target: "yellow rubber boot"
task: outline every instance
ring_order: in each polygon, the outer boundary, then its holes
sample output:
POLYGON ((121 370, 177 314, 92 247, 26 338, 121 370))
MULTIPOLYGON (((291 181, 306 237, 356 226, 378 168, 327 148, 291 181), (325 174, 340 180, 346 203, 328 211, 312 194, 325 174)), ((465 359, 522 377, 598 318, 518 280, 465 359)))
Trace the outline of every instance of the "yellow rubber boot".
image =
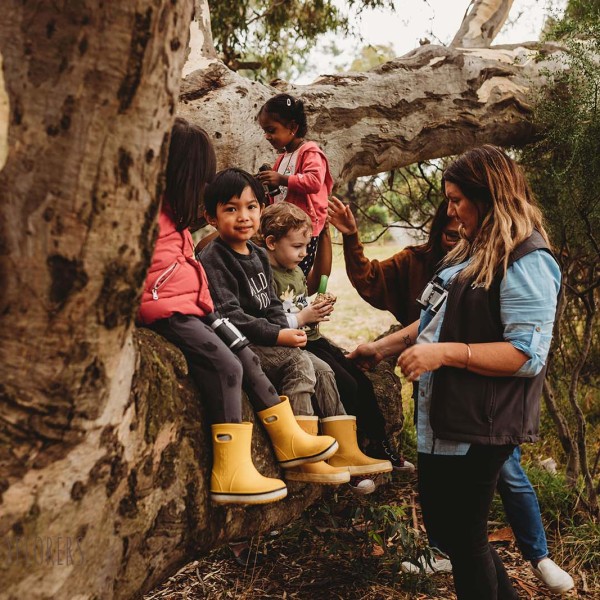
POLYGON ((213 462, 210 491, 212 501, 218 504, 261 504, 273 502, 284 498, 287 494, 287 488, 284 482, 279 479, 265 477, 256 470, 251 457, 251 447, 252 423, 242 423, 212 424, 213 462))
MULTIPOLYGON (((285 473, 286 480, 298 481, 326 485, 336 485, 350 481, 350 473, 347 467, 335 468, 323 461, 314 463, 310 463, 287 469, 285 473)), ((314 436, 318 435, 318 417, 314 416, 295 416, 296 420, 301 428, 309 434, 314 436)))
POLYGON ((325 436, 313 436, 305 432, 298 424, 294 417, 288 398, 282 395, 280 403, 267 409, 257 412, 265 429, 271 440, 277 458, 282 468, 290 468, 306 463, 312 463, 327 459, 333 455, 338 448, 338 444, 333 437, 325 436))
POLYGON ((349 415, 342 415, 325 418, 321 420, 323 432, 334 437, 339 442, 339 450, 329 461, 330 465, 337 467, 347 467, 351 475, 366 475, 380 473, 391 472, 393 468, 391 461, 371 458, 364 454, 358 446, 356 430, 356 417, 349 415))

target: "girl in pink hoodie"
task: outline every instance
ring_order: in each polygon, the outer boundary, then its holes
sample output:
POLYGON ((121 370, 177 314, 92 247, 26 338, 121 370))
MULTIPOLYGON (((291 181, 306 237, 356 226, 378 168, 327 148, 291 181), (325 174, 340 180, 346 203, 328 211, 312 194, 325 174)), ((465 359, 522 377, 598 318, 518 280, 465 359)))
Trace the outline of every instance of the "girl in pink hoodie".
POLYGON ((306 257, 299 266, 307 276, 314 262, 318 240, 325 227, 327 217, 328 199, 333 187, 333 181, 326 156, 316 143, 304 139, 307 133, 307 121, 303 102, 287 94, 278 94, 266 102, 259 111, 258 121, 265 134, 266 138, 277 151, 281 152, 272 170, 261 171, 257 176, 263 184, 272 188, 279 187, 279 191, 271 195, 273 202, 287 201, 299 207, 310 217, 312 224, 312 234, 306 257))

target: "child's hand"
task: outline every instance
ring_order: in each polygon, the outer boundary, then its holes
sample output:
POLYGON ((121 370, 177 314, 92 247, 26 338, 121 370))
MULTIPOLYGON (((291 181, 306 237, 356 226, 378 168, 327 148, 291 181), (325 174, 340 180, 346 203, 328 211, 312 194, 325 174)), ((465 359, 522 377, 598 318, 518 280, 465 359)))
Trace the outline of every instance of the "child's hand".
POLYGON ((258 173, 256 177, 258 178, 260 182, 269 186, 274 186, 287 185, 287 180, 284 180, 282 175, 276 171, 270 170, 265 170, 258 173))
POLYGON ((329 302, 325 301, 321 301, 310 304, 297 313, 296 315, 298 322, 298 326, 301 327, 308 324, 318 323, 324 321, 329 321, 329 316, 335 307, 329 302))
POLYGON ((357 232, 357 226, 355 218, 348 205, 346 205, 333 195, 329 200, 328 213, 328 221, 344 235, 349 235, 357 232))
POLYGON ((280 346, 295 347, 300 348, 306 346, 307 340, 307 336, 305 332, 301 330, 297 329, 287 329, 281 329, 278 335, 277 341, 276 345, 280 346))

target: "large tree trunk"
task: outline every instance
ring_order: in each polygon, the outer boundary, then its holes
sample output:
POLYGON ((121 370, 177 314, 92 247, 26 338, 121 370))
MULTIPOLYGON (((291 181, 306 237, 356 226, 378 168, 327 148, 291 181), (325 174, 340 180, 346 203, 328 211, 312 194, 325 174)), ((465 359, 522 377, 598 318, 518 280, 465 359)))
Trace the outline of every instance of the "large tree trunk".
MULTIPOLYGON (((284 503, 246 510, 210 507, 206 488, 210 458, 206 423, 181 355, 149 332, 133 332, 133 320, 153 245, 169 132, 175 111, 194 1, 142 0, 135 2, 6 1, 0 23, 0 290, 0 399, 0 594, 7 598, 57 598, 130 597, 158 583, 189 558, 241 533, 251 534, 291 519, 318 495, 318 490, 298 486, 284 503)), ((205 0, 197 0, 195 35, 203 46, 200 67, 186 78, 179 112, 206 127, 214 136, 221 166, 237 164, 251 169, 271 155, 254 120, 259 105, 278 89, 288 89, 305 99, 310 112, 311 136, 325 147, 337 177, 350 178, 457 151, 477 142, 522 143, 530 137, 528 93, 545 63, 514 64, 515 58, 534 55, 523 47, 486 50, 425 47, 369 73, 324 77, 311 86, 293 87, 280 82, 273 88, 250 82, 224 69, 211 49, 205 0)), ((277 472, 268 444, 258 429, 255 437, 256 463, 266 473, 277 472)), ((388 419, 399 424, 398 408, 388 419)), ((389 396, 391 388, 384 383, 380 389, 389 396)))
POLYGON ((159 514, 179 511, 185 495, 160 488, 145 491, 151 500, 147 523, 132 525, 131 512, 141 513, 141 506, 127 500, 160 464, 164 449, 145 440, 145 428, 137 426, 137 409, 129 394, 137 360, 131 332, 140 290, 151 255, 168 135, 174 116, 193 5, 190 1, 142 0, 135 2, 22 2, 14 0, 3 3, 0 36, 4 78, 0 83, 0 158, 8 147, 0 178, 1 209, 0 218, 0 361, 2 365, 0 416, 0 537, 2 544, 0 570, 3 597, 109 597, 121 576, 127 580, 124 591, 139 589, 140 577, 152 578, 150 563, 133 566, 127 556, 155 551, 150 545, 140 548, 140 538, 159 514), (139 463, 143 450, 156 460, 141 471, 139 463), (2 121, 4 98, 8 98, 8 135, 2 121), (136 567, 138 582, 127 573, 136 567))

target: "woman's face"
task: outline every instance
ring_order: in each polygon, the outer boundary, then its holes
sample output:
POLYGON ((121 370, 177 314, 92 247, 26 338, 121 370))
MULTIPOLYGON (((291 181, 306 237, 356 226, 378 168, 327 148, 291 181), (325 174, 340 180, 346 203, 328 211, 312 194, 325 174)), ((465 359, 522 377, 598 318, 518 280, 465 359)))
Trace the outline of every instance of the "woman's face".
POLYGON ((477 205, 466 197, 456 184, 446 181, 445 184, 445 194, 448 200, 448 207, 447 212, 448 216, 456 218, 465 237, 470 240, 474 239, 479 228, 480 222, 480 213, 477 205))
POLYGON ((456 245, 460 239, 459 230, 459 221, 453 217, 448 220, 442 232, 441 242, 441 246, 444 252, 445 253, 449 252, 456 245))

